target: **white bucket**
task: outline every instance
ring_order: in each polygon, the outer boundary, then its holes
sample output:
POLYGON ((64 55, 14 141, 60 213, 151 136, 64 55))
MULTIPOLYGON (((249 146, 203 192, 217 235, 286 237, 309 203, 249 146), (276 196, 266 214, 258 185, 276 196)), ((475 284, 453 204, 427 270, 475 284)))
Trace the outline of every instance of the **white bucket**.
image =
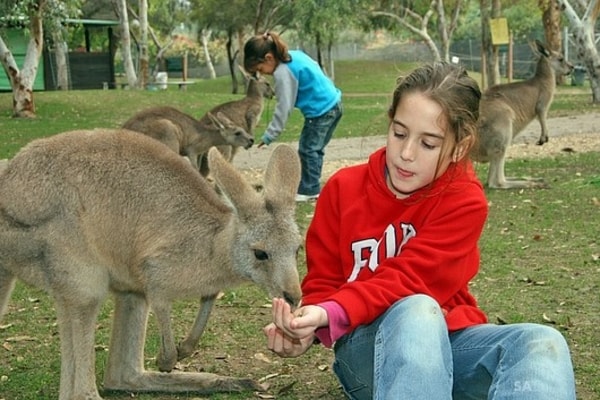
POLYGON ((164 90, 168 89, 167 88, 168 76, 167 72, 157 72, 156 77, 156 82, 158 85, 159 89, 164 90))

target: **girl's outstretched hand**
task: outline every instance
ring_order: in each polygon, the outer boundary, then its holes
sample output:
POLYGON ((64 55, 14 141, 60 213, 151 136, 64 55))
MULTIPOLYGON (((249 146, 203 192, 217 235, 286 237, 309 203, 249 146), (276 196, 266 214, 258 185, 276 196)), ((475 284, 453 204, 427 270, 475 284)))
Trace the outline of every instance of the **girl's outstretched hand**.
POLYGON ((314 341, 315 336, 314 334, 315 330, 328 325, 328 320, 326 311, 322 307, 316 306, 305 306, 298 309, 292 313, 290 305, 281 298, 274 298, 272 305, 272 314, 273 322, 263 329, 268 339, 268 348, 283 357, 294 357, 303 354, 311 346, 314 341))
POLYGON ((310 335, 302 339, 292 338, 288 336, 273 323, 271 323, 264 328, 264 332, 267 337, 267 348, 281 357, 296 357, 305 353, 311 346, 314 340, 314 336, 310 335))

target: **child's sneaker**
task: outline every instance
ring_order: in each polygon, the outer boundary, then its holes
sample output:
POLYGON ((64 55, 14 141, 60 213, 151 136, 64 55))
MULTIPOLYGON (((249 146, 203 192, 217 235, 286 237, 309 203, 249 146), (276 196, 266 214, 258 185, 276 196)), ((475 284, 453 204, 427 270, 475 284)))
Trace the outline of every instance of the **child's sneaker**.
POLYGON ((319 194, 309 195, 300 194, 296 194, 295 200, 297 201, 295 202, 305 202, 315 200, 319 197, 319 194))

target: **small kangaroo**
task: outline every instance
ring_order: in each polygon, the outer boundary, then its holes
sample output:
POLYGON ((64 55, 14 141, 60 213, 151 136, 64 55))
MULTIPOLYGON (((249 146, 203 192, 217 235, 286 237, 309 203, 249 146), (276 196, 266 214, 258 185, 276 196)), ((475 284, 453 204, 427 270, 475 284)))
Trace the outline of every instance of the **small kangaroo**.
MULTIPOLYGON (((273 89, 267 80, 262 75, 249 75, 241 66, 240 69, 247 83, 246 94, 244 98, 223 103, 214 107, 199 120, 207 124, 210 119, 210 114, 222 113, 235 124, 243 128, 254 137, 254 131, 260 120, 264 107, 264 99, 269 99, 273 98, 275 94, 273 89)), ((231 144, 217 146, 227 159, 231 162, 239 149, 240 145, 231 144)), ((200 169, 205 177, 208 173, 208 167, 205 158, 200 159, 200 169)))
POLYGON ((222 112, 208 112, 201 121, 172 107, 164 106, 159 106, 145 109, 137 113, 122 125, 123 128, 128 129, 142 133, 162 142, 177 153, 188 158, 194 167, 199 170, 199 158, 206 154, 210 147, 225 144, 249 148, 254 144, 254 138, 244 126, 233 121, 222 112))
POLYGON ((162 337, 167 338, 164 360, 176 357, 170 319, 172 301, 182 298, 214 298, 219 291, 246 281, 255 282, 271 296, 283 297, 296 306, 302 298, 295 259, 302 240, 295 222, 295 192, 300 179, 300 166, 295 150, 284 144, 275 147, 266 169, 263 193, 257 193, 215 147, 209 150, 208 160, 216 183, 221 190, 222 196, 185 160, 152 138, 124 129, 100 129, 88 131, 73 131, 34 141, 23 148, 0 174, 0 318, 5 311, 17 278, 29 284, 46 290, 55 303, 61 344, 60 400, 84 399, 101 400, 96 384, 94 352, 95 325, 100 308, 111 292, 115 300, 112 331, 104 380, 104 389, 131 392, 191 392, 200 394, 264 389, 253 380, 205 373, 178 372, 162 373, 143 369, 144 342, 149 310, 154 310, 162 337))
POLYGON ((534 51, 539 54, 535 75, 524 81, 502 84, 493 86, 483 93, 479 110, 479 146, 473 149, 472 158, 476 161, 490 163, 487 184, 489 188, 503 189, 545 187, 545 184, 538 179, 528 179, 518 180, 514 178, 505 178, 504 169, 506 153, 514 137, 518 134, 536 117, 541 125, 541 134, 537 144, 542 145, 548 141, 548 131, 546 123, 547 115, 550 106, 556 89, 556 75, 568 75, 573 69, 572 64, 565 60, 561 53, 550 50, 536 39, 534 51))

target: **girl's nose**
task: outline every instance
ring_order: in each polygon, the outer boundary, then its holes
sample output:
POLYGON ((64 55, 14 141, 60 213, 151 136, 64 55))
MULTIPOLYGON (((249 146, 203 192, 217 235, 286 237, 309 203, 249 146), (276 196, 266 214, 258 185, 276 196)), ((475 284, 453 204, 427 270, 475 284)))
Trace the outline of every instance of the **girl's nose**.
POLYGON ((409 140, 404 141, 401 150, 400 155, 403 160, 409 161, 413 161, 415 157, 416 151, 416 145, 417 145, 414 141, 409 139, 409 140))

